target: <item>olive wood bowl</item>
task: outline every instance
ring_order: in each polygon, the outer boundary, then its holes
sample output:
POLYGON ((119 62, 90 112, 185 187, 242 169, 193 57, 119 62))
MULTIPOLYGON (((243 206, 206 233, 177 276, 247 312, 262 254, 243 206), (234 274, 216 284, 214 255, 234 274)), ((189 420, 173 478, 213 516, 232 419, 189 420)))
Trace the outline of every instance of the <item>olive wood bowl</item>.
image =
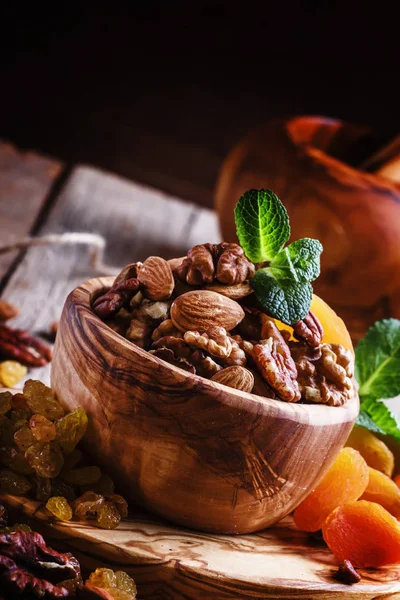
POLYGON ((357 394, 342 408, 319 405, 291 404, 239 391, 181 370, 146 352, 118 334, 99 319, 90 308, 92 300, 112 285, 112 277, 88 280, 71 292, 66 301, 59 325, 53 357, 51 384, 60 400, 69 410, 82 405, 90 416, 86 442, 90 452, 119 485, 120 492, 140 505, 176 523, 205 531, 225 533, 242 533, 260 530, 276 522, 293 510, 316 485, 327 470, 348 437, 359 410, 359 402, 357 394))

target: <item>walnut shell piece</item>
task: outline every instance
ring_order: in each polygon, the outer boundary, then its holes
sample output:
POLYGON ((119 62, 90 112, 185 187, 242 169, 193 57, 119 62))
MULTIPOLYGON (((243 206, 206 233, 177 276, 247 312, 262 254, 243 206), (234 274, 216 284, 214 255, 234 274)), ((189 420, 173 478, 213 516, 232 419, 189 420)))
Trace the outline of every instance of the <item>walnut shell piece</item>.
POLYGON ((235 301, 215 292, 204 290, 193 290, 178 297, 172 304, 170 317, 174 325, 181 331, 206 331, 212 327, 222 327, 229 331, 236 327, 240 321, 244 318, 244 312, 241 306, 235 301))
POLYGON ((211 380, 235 389, 245 392, 251 392, 254 386, 254 376, 249 370, 244 367, 235 365, 223 369, 219 371, 211 377, 211 380))
POLYGON ((139 271, 138 276, 142 291, 145 297, 154 301, 166 300, 170 298, 174 289, 175 283, 171 268, 167 261, 160 257, 156 256, 149 256, 144 262, 139 271))

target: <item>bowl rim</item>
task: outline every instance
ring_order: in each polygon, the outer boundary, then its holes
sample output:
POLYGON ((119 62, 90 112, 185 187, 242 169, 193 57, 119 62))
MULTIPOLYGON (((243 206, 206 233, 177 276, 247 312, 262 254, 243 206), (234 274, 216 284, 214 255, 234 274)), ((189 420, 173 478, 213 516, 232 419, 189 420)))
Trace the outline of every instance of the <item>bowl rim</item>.
POLYGON ((112 329, 94 313, 91 307, 92 299, 111 287, 115 277, 106 276, 89 279, 82 283, 71 291, 67 300, 71 302, 79 312, 82 323, 89 317, 92 323, 98 323, 102 331, 127 351, 134 352, 143 359, 155 365, 161 366, 165 369, 177 374, 181 381, 188 379, 200 382, 205 393, 209 390, 218 390, 224 392, 224 400, 231 399, 231 403, 237 407, 238 402, 243 400, 256 406, 263 404, 279 410, 287 419, 322 426, 340 424, 355 420, 359 411, 359 398, 357 392, 342 407, 334 407, 321 404, 314 404, 292 403, 265 397, 231 388, 222 384, 188 372, 153 355, 138 346, 112 329))

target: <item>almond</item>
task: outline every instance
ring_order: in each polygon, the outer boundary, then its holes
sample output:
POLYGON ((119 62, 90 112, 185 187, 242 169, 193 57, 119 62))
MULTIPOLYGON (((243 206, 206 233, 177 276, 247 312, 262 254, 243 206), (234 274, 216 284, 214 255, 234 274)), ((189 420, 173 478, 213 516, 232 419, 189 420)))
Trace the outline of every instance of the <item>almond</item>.
POLYGON ((156 256, 150 256, 145 260, 138 273, 137 277, 141 284, 141 288, 144 296, 149 299, 155 301, 168 300, 172 294, 175 284, 171 268, 167 261, 160 257, 156 256))
POLYGON ((210 291, 214 291, 234 300, 238 300, 250 295, 253 291, 249 282, 245 280, 245 282, 233 285, 227 285, 214 283, 206 286, 202 288, 210 291))
POLYGON ((211 377, 211 380, 230 387, 246 392, 251 392, 254 385, 254 377, 251 371, 241 366, 234 365, 223 369, 219 371, 211 377))
POLYGON ((224 327, 228 331, 233 330, 244 317, 244 312, 241 306, 233 300, 227 297, 213 291, 203 290, 193 290, 185 293, 178 297, 171 306, 171 319, 177 329, 181 331, 194 331, 203 332, 214 326, 224 327))

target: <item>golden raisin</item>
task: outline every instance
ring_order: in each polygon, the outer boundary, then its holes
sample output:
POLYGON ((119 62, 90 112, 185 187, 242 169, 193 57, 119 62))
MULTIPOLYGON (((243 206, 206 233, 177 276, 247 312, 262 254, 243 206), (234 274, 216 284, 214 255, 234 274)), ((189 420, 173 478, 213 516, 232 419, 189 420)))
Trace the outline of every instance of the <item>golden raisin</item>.
POLYGON ((13 388, 27 373, 27 367, 23 365, 16 361, 9 360, 0 363, 0 383, 6 387, 13 388))
POLYGON ((337 507, 345 503, 357 500, 364 492, 368 484, 368 467, 361 454, 352 448, 343 448, 327 473, 319 484, 311 493, 297 508, 294 513, 294 520, 297 527, 302 530, 312 532, 319 530, 327 516, 337 507))
POLYGON ((60 520, 67 521, 71 520, 72 516, 72 509, 67 500, 67 499, 61 496, 54 496, 48 499, 46 504, 46 508, 55 516, 60 520))
POLYGON ((369 482, 367 487, 360 499, 372 502, 376 502, 385 508, 389 512, 397 518, 400 518, 400 491, 395 482, 380 471, 369 467, 369 482))
POLYGON ((337 507, 326 519, 322 526, 323 538, 332 552, 340 561, 349 560, 356 567, 377 567, 400 562, 400 522, 377 503, 360 500, 337 507))
POLYGON ((36 441, 43 442, 49 442, 55 439, 56 435, 56 425, 44 416, 40 414, 33 414, 29 421, 29 425, 33 435, 36 441))
POLYGON ((386 444, 371 432, 363 427, 355 425, 346 443, 346 446, 351 447, 359 451, 369 466, 382 472, 389 477, 392 477, 395 463, 393 454, 386 444))

